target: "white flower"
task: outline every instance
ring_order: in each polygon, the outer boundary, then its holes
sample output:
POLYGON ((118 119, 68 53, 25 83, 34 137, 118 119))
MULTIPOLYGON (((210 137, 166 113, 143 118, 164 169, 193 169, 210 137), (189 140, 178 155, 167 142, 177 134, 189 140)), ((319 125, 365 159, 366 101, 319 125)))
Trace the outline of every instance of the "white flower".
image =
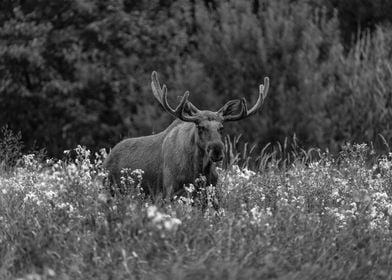
POLYGON ((147 209, 147 216, 150 220, 151 219, 156 216, 156 215, 158 211, 156 206, 154 205, 150 206, 147 209))
POLYGON ((195 190, 195 188, 193 184, 189 184, 189 187, 185 186, 184 187, 186 192, 191 193, 193 193, 195 190))
POLYGON ((153 205, 147 208, 147 216, 155 227, 160 230, 163 229, 167 231, 175 231, 181 223, 182 222, 178 218, 174 218, 167 214, 162 213, 158 211, 157 207, 153 205))
POLYGON ((181 225, 182 221, 177 218, 172 218, 170 216, 168 220, 167 218, 164 222, 164 228, 169 231, 175 230, 177 229, 179 225, 181 225))
POLYGON ((28 201, 34 202, 38 204, 36 205, 40 205, 41 203, 39 199, 35 193, 29 192, 31 193, 26 194, 26 196, 25 196, 23 201, 26 203, 28 201))
POLYGON ((163 221, 166 217, 166 215, 162 214, 163 213, 157 211, 155 214, 155 216, 153 216, 152 221, 153 223, 158 224, 163 221))
POLYGON ((392 204, 388 204, 387 207, 387 212, 388 216, 392 216, 392 204))
POLYGON ((357 203, 355 202, 353 202, 350 204, 351 210, 353 213, 357 211, 357 203))
POLYGON ((243 172, 245 175, 245 176, 250 177, 254 176, 257 174, 253 171, 245 168, 244 167, 243 172))
POLYGON ((339 196, 339 190, 336 188, 335 187, 332 191, 331 195, 334 199, 335 198, 339 196))
POLYGON ((48 191, 44 192, 47 198, 49 199, 53 199, 56 195, 56 193, 52 190, 46 190, 48 191))
POLYGON ((131 172, 132 175, 141 176, 145 173, 144 172, 142 169, 136 169, 131 172))
POLYGON ((56 275, 55 271, 53 269, 49 268, 46 269, 46 274, 51 277, 55 277, 56 275))
POLYGON ((370 216, 371 218, 375 218, 377 215, 377 211, 376 207, 372 206, 374 207, 371 207, 370 212, 370 216))
POLYGON ((101 202, 106 203, 108 200, 108 196, 104 193, 99 193, 97 199, 101 202))

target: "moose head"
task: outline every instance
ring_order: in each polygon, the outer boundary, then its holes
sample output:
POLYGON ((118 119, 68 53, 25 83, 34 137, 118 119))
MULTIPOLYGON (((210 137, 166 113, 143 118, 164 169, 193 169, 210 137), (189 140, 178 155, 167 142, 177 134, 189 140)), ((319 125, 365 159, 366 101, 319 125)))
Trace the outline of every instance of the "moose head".
POLYGON ((245 98, 228 101, 225 105, 215 112, 207 110, 200 110, 188 100, 189 94, 187 90, 174 110, 168 103, 167 98, 167 88, 165 84, 161 87, 157 76, 157 72, 153 71, 151 85, 154 95, 164 110, 182 121, 187 122, 194 123, 196 128, 195 141, 198 147, 202 150, 205 157, 204 161, 220 162, 223 158, 224 152, 224 144, 222 140, 223 124, 228 121, 237 121, 248 117, 256 113, 260 109, 267 94, 269 86, 269 77, 264 78, 264 85, 260 85, 258 98, 255 105, 248 111, 247 103, 245 98))

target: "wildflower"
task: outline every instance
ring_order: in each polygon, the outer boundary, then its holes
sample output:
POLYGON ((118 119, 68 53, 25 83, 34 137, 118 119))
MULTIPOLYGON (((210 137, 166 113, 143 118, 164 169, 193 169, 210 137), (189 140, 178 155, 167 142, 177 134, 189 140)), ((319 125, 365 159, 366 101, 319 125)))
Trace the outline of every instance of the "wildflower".
POLYGON ((150 220, 151 219, 156 216, 156 214, 158 211, 157 207, 154 205, 153 205, 147 208, 147 216, 150 220))
POLYGON ((232 169, 235 174, 240 174, 241 172, 241 171, 238 165, 233 165, 232 169))
POLYGON ((42 277, 40 277, 42 276, 36 273, 31 273, 26 275, 22 278, 16 278, 16 280, 40 280, 44 278, 42 277))
POLYGON ((174 231, 179 227, 177 226, 181 225, 181 220, 180 220, 177 218, 169 218, 171 219, 166 219, 164 222, 164 228, 169 231, 175 230, 174 231))
POLYGON ((253 207, 250 211, 250 212, 252 215, 252 217, 251 224, 255 224, 260 223, 262 219, 262 215, 263 215, 258 206, 253 207))
POLYGON ((29 202, 33 202, 37 204, 38 205, 42 204, 41 203, 41 202, 35 193, 31 192, 29 192, 24 198, 24 203, 29 202))
POLYGON ((56 193, 52 190, 48 190, 44 192, 44 193, 49 200, 53 199, 56 195, 56 193))
POLYGON ((372 218, 376 218, 377 216, 377 210, 375 206, 372 206, 370 210, 370 217, 372 218))
POLYGON ((181 205, 187 205, 191 206, 194 201, 192 198, 189 198, 181 196, 177 199, 175 200, 181 205))
POLYGON ((132 171, 131 174, 131 175, 135 177, 139 180, 142 180, 142 177, 144 173, 145 172, 141 169, 136 169, 132 171))
POLYGON ((283 198, 280 198, 279 202, 278 200, 278 205, 282 207, 287 206, 288 206, 289 202, 288 204, 288 199, 281 197, 283 198))
POLYGON ((251 177, 255 176, 256 174, 255 172, 245 168, 241 171, 243 171, 243 176, 245 179, 249 179, 251 177))
POLYGON ((107 203, 108 202, 108 198, 107 194, 103 193, 99 193, 97 198, 98 200, 99 201, 103 203, 107 203))
POLYGON ((178 227, 182 222, 178 218, 174 218, 167 214, 162 213, 158 211, 157 207, 153 205, 147 208, 147 218, 149 218, 154 226, 158 229, 161 230, 163 229, 167 231, 176 231, 178 227))
POLYGON ((137 206, 134 202, 130 202, 128 205, 127 210, 128 211, 131 213, 135 212, 137 208, 137 206))
POLYGON ((357 210, 357 203, 356 202, 352 202, 349 206, 350 206, 352 212, 355 213, 357 210))
POLYGON ((386 208, 387 210, 386 211, 388 215, 388 216, 392 216, 392 204, 388 204, 386 208))
POLYGON ((331 196, 332 198, 336 198, 339 197, 339 190, 336 188, 335 187, 332 191, 331 196))
POLYGON ((58 203, 57 206, 58 209, 66 210, 67 212, 72 213, 74 212, 74 208, 71 204, 67 202, 68 203, 60 202, 62 203, 58 203))
POLYGON ((194 192, 195 190, 195 188, 193 184, 189 184, 189 187, 185 186, 184 187, 186 192, 190 193, 190 194, 194 192))
POLYGON ((56 275, 55 271, 54 270, 50 268, 46 268, 46 275, 51 277, 55 277, 56 275))

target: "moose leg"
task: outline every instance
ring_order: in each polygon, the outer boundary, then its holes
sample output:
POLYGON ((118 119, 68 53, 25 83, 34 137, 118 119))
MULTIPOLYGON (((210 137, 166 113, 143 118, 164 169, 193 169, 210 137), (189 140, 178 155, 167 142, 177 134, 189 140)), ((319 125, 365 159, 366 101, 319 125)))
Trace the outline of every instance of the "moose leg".
POLYGON ((209 173, 207 177, 207 186, 212 185, 215 190, 215 194, 214 197, 211 197, 211 201, 212 205, 217 212, 220 208, 219 203, 220 205, 219 198, 219 197, 216 191, 216 188, 218 180, 218 174, 215 169, 215 166, 212 166, 209 171, 209 173))
POLYGON ((207 186, 211 185, 216 186, 216 185, 218 181, 218 173, 216 172, 216 168, 215 163, 210 163, 210 165, 206 168, 205 172, 207 181, 207 186))
POLYGON ((120 175, 116 173, 109 173, 109 174, 104 180, 103 184, 108 188, 110 195, 114 197, 117 194, 122 193, 121 190, 121 186, 122 188, 120 181, 120 175))
POLYGON ((209 172, 211 173, 207 176, 207 185, 211 185, 216 186, 216 185, 218 181, 218 176, 217 172, 213 169, 209 172))

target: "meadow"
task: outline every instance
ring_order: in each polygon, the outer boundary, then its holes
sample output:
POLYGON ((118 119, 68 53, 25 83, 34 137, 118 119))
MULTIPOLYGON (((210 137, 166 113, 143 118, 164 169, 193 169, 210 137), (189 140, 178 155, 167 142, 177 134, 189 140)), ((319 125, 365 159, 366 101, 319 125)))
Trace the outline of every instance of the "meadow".
POLYGON ((14 168, 7 170, 4 166, 0 178, 0 279, 388 279, 392 279, 392 219, 392 154, 376 156, 367 144, 353 145, 347 144, 339 155, 333 156, 319 150, 291 152, 291 160, 282 158, 278 153, 264 150, 257 160, 257 172, 247 169, 253 159, 246 160, 239 154, 235 154, 230 165, 225 169, 220 169, 220 179, 216 190, 206 187, 197 197, 191 194, 196 191, 192 186, 187 189, 189 196, 154 203, 144 196, 140 188, 143 172, 139 170, 125 172, 123 182, 129 191, 124 195, 109 196, 104 185, 105 172, 101 166, 105 151, 95 154, 80 146, 64 153, 74 155, 62 160, 48 160, 33 154, 23 155, 14 168), (211 201, 217 198, 221 209, 214 210, 211 201))
POLYGON ((36 1, 4 0, 0 5, 0 280, 95 279, 392 279, 392 155, 389 142, 392 137, 392 91, 392 1, 312 0, 228 0, 184 1, 138 0, 108 1, 90 0, 36 1), (168 126, 173 118, 159 107, 151 91, 151 71, 157 71, 169 89, 169 104, 176 104, 175 97, 190 91, 190 101, 200 109, 215 110, 229 100, 244 98, 251 104, 255 101, 258 87, 264 76, 270 77, 271 90, 259 116, 227 126, 227 135, 245 134, 247 139, 226 139, 226 161, 219 170, 219 181, 216 188, 206 187, 203 177, 187 188, 187 196, 167 200, 146 197, 140 187, 143 177, 143 170, 123 170, 124 193, 109 194, 102 163, 108 149, 127 136, 151 135, 168 126), (284 141, 292 135, 298 135, 302 149, 293 141, 284 141), (252 147, 244 142, 257 143, 257 148, 252 147))

